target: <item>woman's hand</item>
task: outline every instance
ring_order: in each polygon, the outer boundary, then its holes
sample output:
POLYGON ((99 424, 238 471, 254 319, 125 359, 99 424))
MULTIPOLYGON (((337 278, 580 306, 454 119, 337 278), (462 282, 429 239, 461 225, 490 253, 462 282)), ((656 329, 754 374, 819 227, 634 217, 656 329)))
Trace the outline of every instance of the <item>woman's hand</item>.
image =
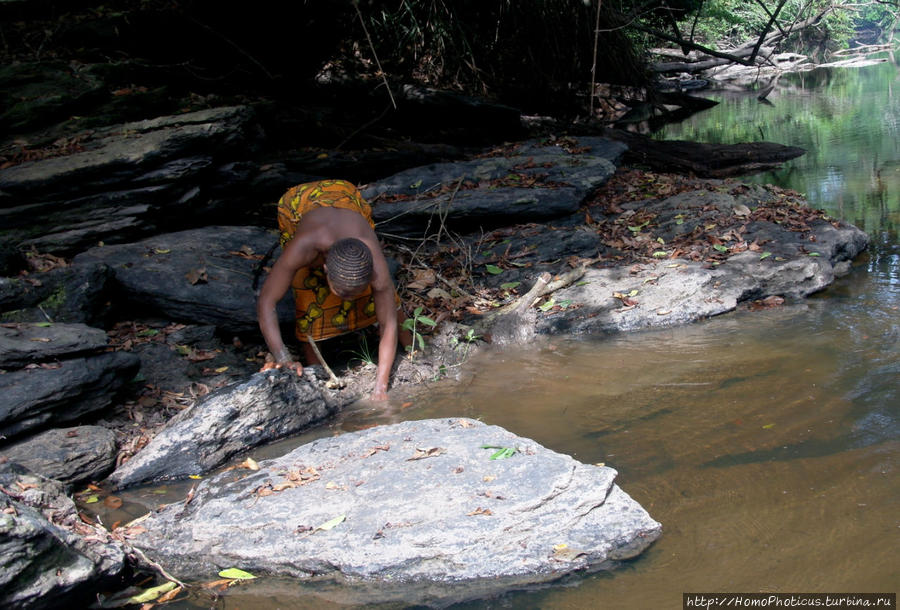
POLYGON ((380 384, 376 383, 375 387, 371 395, 371 400, 378 402, 382 402, 387 401, 388 397, 385 385, 380 384))
POLYGON ((263 371, 274 369, 286 369, 295 371, 298 376, 302 376, 303 366, 299 361, 286 361, 284 362, 266 362, 260 370, 263 371))

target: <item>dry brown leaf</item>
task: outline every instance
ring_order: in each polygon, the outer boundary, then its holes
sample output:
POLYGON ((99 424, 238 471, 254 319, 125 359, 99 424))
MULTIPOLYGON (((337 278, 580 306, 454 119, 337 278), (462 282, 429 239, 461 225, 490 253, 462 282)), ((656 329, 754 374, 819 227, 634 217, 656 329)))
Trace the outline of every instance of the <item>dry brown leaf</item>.
POLYGON ((483 515, 488 516, 492 515, 492 511, 490 509, 486 509, 481 507, 479 507, 467 514, 467 516, 474 516, 483 515))
POLYGON ((446 452, 445 448, 435 447, 429 448, 416 448, 414 455, 405 461, 410 461, 428 458, 431 457, 436 457, 446 452))
POLYGON ((200 283, 208 283, 208 276, 206 268, 200 268, 198 269, 193 269, 184 275, 189 281, 193 285, 200 283))
POLYGON ((252 458, 249 457, 239 464, 240 468, 248 469, 252 471, 256 471, 260 470, 258 463, 252 458))

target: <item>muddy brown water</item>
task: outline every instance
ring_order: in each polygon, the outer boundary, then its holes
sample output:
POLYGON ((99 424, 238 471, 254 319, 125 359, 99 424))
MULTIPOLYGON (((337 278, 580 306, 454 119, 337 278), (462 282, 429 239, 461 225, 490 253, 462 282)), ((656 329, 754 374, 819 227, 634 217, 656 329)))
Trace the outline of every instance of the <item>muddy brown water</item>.
MULTIPOLYGON (((900 62, 893 55, 890 62, 876 68, 788 78, 772 96, 775 107, 761 106, 753 96, 729 100, 668 135, 711 141, 748 141, 753 134, 739 132, 748 125, 787 126, 785 133, 762 135, 774 141, 804 146, 812 152, 780 172, 756 178, 807 192, 814 204, 865 229, 873 239, 871 249, 854 263, 851 273, 820 294, 797 304, 764 311, 740 311, 685 327, 589 338, 545 338, 526 348, 479 353, 459 373, 459 378, 436 383, 415 397, 394 397, 387 409, 359 403, 325 428, 252 453, 257 460, 278 455, 314 438, 407 419, 468 416, 501 426, 587 463, 604 463, 619 470, 618 484, 663 524, 663 536, 641 556, 611 572, 576 576, 547 587, 457 604, 454 608, 681 608, 682 592, 896 592, 900 581, 900 484, 897 477, 900 452, 900 250, 897 238, 900 215, 900 107, 893 92, 900 83, 900 62), (835 116, 835 99, 856 101, 839 105, 847 121, 835 116), (797 123, 814 114, 807 127, 797 123)), ((317 592, 298 582, 260 579, 219 594, 198 593, 169 607, 238 609, 341 608, 354 605, 341 589, 317 592)), ((188 485, 128 491, 118 519, 138 514, 147 506, 183 498, 188 485)))

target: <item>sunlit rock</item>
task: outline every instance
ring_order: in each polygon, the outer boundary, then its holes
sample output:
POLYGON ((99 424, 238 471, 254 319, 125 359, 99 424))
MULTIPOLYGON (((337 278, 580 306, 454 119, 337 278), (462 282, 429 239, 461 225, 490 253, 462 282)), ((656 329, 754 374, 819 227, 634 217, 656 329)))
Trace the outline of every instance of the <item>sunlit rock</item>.
POLYGON ((551 581, 571 572, 614 567, 616 562, 637 556, 661 534, 661 525, 614 483, 615 469, 583 464, 502 429, 465 418, 406 422, 314 441, 276 459, 259 462, 259 471, 231 470, 202 482, 191 499, 150 514, 134 544, 178 576, 188 579, 208 578, 224 568, 236 567, 261 577, 280 576, 341 582, 359 590, 360 600, 423 603, 455 601, 525 585, 551 581))

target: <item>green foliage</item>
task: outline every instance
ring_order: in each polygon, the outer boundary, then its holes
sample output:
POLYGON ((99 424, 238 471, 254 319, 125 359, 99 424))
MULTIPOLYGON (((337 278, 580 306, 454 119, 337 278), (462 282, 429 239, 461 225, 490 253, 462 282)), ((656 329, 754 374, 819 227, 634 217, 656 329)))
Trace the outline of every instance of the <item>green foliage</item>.
MULTIPOLYGON (((433 86, 462 89, 516 101, 517 106, 541 107, 545 105, 560 106, 560 92, 565 91, 571 104, 591 78, 597 3, 572 0, 407 0, 369 0, 358 3, 375 49, 385 70, 393 80, 414 81, 433 86)), ((646 82, 646 73, 621 24, 621 18, 602 2, 600 48, 596 81, 638 85, 646 82)), ((371 51, 357 45, 358 55, 371 59, 371 51)), ((360 32, 356 40, 365 40, 360 32)))
POLYGON ((412 344, 406 348, 412 358, 417 348, 424 351, 425 345, 424 339, 419 330, 421 324, 431 327, 436 326, 436 322, 427 316, 422 315, 423 307, 420 306, 415 309, 411 318, 407 318, 402 324, 402 328, 412 333, 412 344))

